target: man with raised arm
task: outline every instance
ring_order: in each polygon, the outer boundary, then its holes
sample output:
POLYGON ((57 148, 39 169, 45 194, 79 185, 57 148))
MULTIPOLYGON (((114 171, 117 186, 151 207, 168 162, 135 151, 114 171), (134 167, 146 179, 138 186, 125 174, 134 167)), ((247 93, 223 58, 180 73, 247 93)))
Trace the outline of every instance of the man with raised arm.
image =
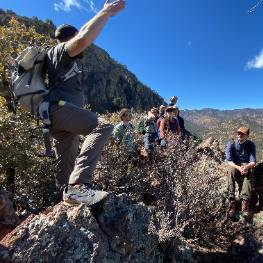
POLYGON ((55 35, 59 42, 59 44, 49 50, 47 56, 47 70, 49 81, 49 87, 50 91, 48 97, 50 104, 50 113, 52 122, 51 129, 51 133, 55 141, 55 145, 56 155, 58 159, 58 169, 56 179, 56 183, 60 190, 64 188, 63 195, 63 199, 65 203, 75 205, 83 203, 90 207, 94 206, 106 198, 108 194, 107 192, 95 190, 92 186, 91 179, 103 147, 111 135, 113 126, 98 118, 95 113, 83 109, 84 99, 81 81, 81 71, 78 65, 78 59, 83 58, 83 53, 92 43, 100 33, 110 18, 120 12, 125 6, 125 0, 120 0, 112 1, 107 0, 100 11, 78 31, 76 28, 70 25, 62 25, 57 28, 55 35), (79 141, 79 135, 87 136, 78 155, 79 141))
POLYGON ((235 214, 236 205, 235 196, 235 185, 237 182, 241 201, 242 199, 242 214, 244 218, 248 217, 249 213, 249 207, 251 198, 252 190, 252 170, 256 164, 256 147, 254 143, 248 139, 250 131, 248 127, 241 127, 236 131, 237 136, 237 140, 229 141, 226 148, 226 160, 228 164, 229 168, 228 183, 229 199, 228 216, 232 218, 235 214))

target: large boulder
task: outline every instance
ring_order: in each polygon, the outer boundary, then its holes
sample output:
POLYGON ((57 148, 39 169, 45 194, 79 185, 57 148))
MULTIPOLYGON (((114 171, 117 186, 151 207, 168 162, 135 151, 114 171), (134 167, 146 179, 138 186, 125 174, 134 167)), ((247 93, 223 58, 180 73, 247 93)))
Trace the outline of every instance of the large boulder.
POLYGON ((90 210, 84 205, 73 207, 69 207, 61 203, 41 214, 28 219, 11 233, 2 241, 2 245, 9 248, 11 258, 13 262, 88 262, 115 262, 162 262, 162 257, 158 247, 158 240, 151 230, 150 219, 150 215, 147 207, 142 204, 132 204, 126 196, 122 195, 118 197, 111 195, 101 208, 96 210, 90 210))

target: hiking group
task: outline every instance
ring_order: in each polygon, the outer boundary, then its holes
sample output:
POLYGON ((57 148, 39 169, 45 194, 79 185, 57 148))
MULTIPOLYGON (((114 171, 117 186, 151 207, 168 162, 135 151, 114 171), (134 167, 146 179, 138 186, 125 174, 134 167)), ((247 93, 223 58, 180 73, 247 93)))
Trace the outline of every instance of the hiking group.
MULTIPOLYGON (((154 107, 150 109, 145 117, 140 121, 136 131, 132 122, 132 114, 129 109, 125 108, 120 111, 119 117, 121 122, 117 124, 114 128, 113 133, 113 139, 116 144, 122 144, 126 146, 129 152, 138 152, 138 148, 135 142, 135 132, 144 136, 144 155, 151 163, 154 158, 154 150, 155 146, 160 145, 163 151, 167 146, 167 138, 168 134, 175 134, 177 139, 181 139, 186 137, 186 131, 184 126, 184 122, 183 118, 179 116, 179 108, 171 104, 168 106, 161 105, 159 109, 154 107)), ((176 98, 177 101, 177 97, 172 97, 171 100, 172 101, 176 98)))
MULTIPOLYGON (((78 31, 74 26, 63 24, 57 28, 55 34, 58 44, 48 50, 45 57, 46 72, 48 77, 48 92, 41 103, 39 115, 45 120, 43 130, 44 139, 46 147, 46 156, 54 156, 50 143, 50 135, 54 140, 55 153, 58 163, 56 182, 64 202, 71 205, 75 205, 83 203, 90 207, 98 204, 107 197, 108 193, 93 188, 91 179, 104 145, 112 135, 116 144, 126 145, 129 152, 136 152, 136 145, 134 141, 134 135, 135 129, 132 123, 132 115, 130 110, 125 108, 120 111, 120 122, 115 127, 90 111, 83 108, 84 104, 84 99, 81 81, 81 71, 76 60, 83 59, 84 51, 94 41, 111 17, 123 10, 125 6, 125 1, 119 0, 112 2, 107 0, 102 9, 78 31), (79 152, 80 135, 86 136, 79 152)), ((249 128, 241 127, 237 132, 237 141, 228 143, 226 153, 228 163, 231 170, 228 177, 229 199, 228 215, 232 218, 236 212, 235 189, 235 183, 237 183, 242 201, 242 211, 244 215, 248 214, 252 191, 252 170, 256 164, 256 153, 255 144, 247 139, 249 135, 249 128)), ((184 126, 184 120, 179 114, 179 110, 176 105, 178 97, 172 97, 168 106, 162 105, 158 108, 151 108, 145 117, 139 124, 137 132, 144 136, 144 143, 145 155, 149 162, 153 162, 155 145, 159 145, 164 152, 167 147, 169 134, 174 134, 178 140, 184 140, 189 135, 184 126)))

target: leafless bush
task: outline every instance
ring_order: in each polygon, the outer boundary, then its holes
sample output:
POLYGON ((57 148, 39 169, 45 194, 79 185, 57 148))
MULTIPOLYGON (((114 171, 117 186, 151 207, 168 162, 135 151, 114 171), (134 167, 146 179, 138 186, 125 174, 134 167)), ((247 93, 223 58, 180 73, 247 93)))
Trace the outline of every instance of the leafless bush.
MULTIPOLYGON (((168 248, 171 244, 173 239, 180 237, 193 240, 201 244, 204 240, 204 235, 207 235, 211 225, 217 214, 222 204, 220 190, 221 184, 219 179, 223 176, 218 168, 222 160, 216 160, 217 149, 213 152, 209 151, 197 150, 195 142, 191 140, 183 141, 171 135, 168 144, 168 148, 163 152, 157 144, 155 151, 155 157, 152 163, 149 162, 137 153, 129 154, 124 146, 107 145, 102 155, 101 161, 95 175, 95 179, 100 186, 109 191, 120 193, 126 193, 136 202, 141 201, 151 206, 154 225, 159 234, 160 241, 168 248)), ((217 153, 220 157, 221 152, 217 153)))

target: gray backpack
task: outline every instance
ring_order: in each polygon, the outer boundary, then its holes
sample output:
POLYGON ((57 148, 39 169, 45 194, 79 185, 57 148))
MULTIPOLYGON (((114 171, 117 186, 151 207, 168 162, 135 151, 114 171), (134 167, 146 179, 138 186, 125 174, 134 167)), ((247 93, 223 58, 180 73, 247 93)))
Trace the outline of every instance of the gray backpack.
POLYGON ((12 90, 16 99, 20 104, 22 108, 29 112, 33 115, 37 116, 39 115, 38 110, 40 105, 43 101, 45 96, 48 94, 48 90, 44 83, 45 73, 45 58, 47 53, 47 49, 43 47, 28 47, 16 58, 16 62, 18 66, 17 71, 13 73, 12 80, 12 90))

